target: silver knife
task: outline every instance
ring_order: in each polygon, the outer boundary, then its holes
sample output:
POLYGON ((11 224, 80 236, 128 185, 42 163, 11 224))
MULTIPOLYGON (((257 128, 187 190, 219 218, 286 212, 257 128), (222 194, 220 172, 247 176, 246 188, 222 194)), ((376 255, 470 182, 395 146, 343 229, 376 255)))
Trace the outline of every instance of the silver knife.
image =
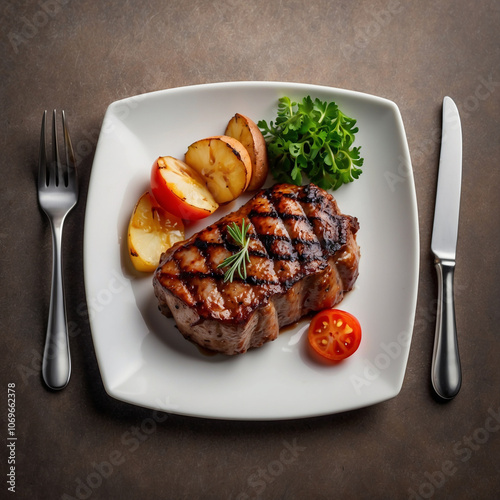
POLYGON ((462 169, 462 133, 459 112, 453 100, 449 96, 443 99, 441 147, 431 248, 435 258, 435 263, 438 279, 438 303, 431 375, 432 384, 436 393, 443 399, 451 399, 457 395, 460 389, 462 380, 461 368, 458 347, 455 314, 453 285, 458 231, 462 169))

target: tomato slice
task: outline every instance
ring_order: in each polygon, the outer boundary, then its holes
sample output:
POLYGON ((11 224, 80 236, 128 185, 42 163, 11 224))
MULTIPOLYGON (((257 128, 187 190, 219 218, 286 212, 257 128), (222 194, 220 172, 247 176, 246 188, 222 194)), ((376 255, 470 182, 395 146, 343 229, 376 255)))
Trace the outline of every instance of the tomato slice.
POLYGON ((309 327, 308 334, 308 340, 313 349, 319 354, 324 357, 334 361, 339 361, 345 359, 350 356, 358 349, 361 339, 361 327, 359 321, 351 314, 345 311, 337 309, 326 309, 314 316, 309 327))

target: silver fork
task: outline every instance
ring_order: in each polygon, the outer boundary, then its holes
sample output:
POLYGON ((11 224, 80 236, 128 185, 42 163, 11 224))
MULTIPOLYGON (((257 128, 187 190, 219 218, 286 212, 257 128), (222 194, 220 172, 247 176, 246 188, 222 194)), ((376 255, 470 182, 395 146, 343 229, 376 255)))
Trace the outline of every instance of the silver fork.
POLYGON ((66 216, 78 201, 78 188, 75 158, 63 110, 62 118, 65 147, 65 163, 61 162, 57 137, 56 109, 53 113, 52 136, 52 161, 47 161, 46 144, 46 110, 43 115, 41 132, 38 184, 38 199, 41 207, 49 219, 52 233, 52 244, 53 252, 51 293, 47 331, 42 364, 42 375, 47 386, 55 390, 63 389, 69 381, 71 369, 71 364, 62 269, 62 236, 63 224, 66 216))

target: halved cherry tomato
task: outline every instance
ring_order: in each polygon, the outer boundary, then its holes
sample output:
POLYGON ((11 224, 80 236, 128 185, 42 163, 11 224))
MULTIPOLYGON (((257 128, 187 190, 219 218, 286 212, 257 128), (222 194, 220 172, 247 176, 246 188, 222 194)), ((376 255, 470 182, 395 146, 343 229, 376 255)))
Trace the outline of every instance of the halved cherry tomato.
POLYGON ((324 357, 334 361, 340 361, 350 356, 358 349, 361 339, 361 327, 358 320, 351 314, 345 311, 337 309, 326 309, 314 316, 309 327, 308 334, 308 340, 313 349, 319 354, 324 357))

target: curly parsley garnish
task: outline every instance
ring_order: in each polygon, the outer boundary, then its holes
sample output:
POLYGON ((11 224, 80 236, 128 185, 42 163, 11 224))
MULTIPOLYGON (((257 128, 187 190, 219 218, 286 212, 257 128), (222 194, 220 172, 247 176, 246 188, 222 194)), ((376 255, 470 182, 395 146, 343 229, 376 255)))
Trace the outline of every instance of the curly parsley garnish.
POLYGON ((246 279, 247 275, 246 268, 246 264, 250 263, 250 259, 248 250, 250 239, 246 236, 249 228, 249 224, 245 225, 245 219, 242 218, 241 228, 234 222, 230 225, 227 228, 229 234, 232 238, 241 248, 238 252, 226 258, 217 268, 228 267, 230 268, 224 273, 224 282, 228 281, 232 282, 234 278, 234 274, 237 270, 241 279, 246 279))
POLYGON ((342 184, 351 182, 359 177, 364 160, 360 156, 360 147, 352 147, 357 131, 356 120, 342 113, 335 102, 323 102, 317 98, 313 101, 310 96, 304 97, 301 102, 295 103, 285 96, 279 99, 278 110, 276 121, 268 123, 264 120, 259 121, 258 125, 266 139, 272 174, 277 181, 301 185, 303 175, 307 176, 310 181, 325 189, 338 189, 342 184))

